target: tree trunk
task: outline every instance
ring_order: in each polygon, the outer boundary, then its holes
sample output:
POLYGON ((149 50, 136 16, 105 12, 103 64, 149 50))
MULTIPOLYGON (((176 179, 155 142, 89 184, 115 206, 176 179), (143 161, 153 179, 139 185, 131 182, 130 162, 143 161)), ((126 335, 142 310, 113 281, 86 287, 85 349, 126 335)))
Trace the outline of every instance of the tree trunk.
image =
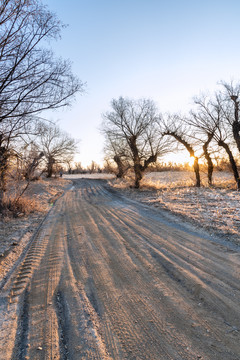
POLYGON ((116 155, 114 157, 114 161, 115 161, 118 167, 118 172, 116 176, 118 178, 122 178, 124 174, 123 164, 121 159, 120 156, 116 155))
POLYGON ((29 182, 32 178, 34 172, 38 166, 41 159, 44 155, 44 153, 42 152, 38 155, 37 155, 29 165, 26 170, 24 176, 27 181, 29 180, 29 182))
POLYGON ((212 160, 208 152, 205 155, 207 161, 208 167, 208 183, 211 187, 212 183, 212 177, 214 168, 212 160))
POLYGON ((154 162, 154 164, 157 160, 157 154, 153 154, 155 155, 152 155, 147 159, 144 161, 143 171, 146 170, 149 165, 154 162))
POLYGON ((150 163, 155 162, 156 162, 157 158, 157 154, 153 155, 152 155, 147 159, 144 161, 144 165, 141 164, 141 160, 140 159, 138 150, 136 142, 136 136, 131 136, 129 139, 129 143, 133 156, 134 165, 135 181, 135 187, 137 190, 140 186, 140 182, 142 178, 142 173, 146 170, 150 163))
POLYGON ((235 180, 237 184, 237 189, 240 190, 240 180, 238 171, 236 163, 232 153, 228 145, 224 141, 220 140, 219 142, 218 140, 218 145, 224 148, 228 155, 229 159, 231 165, 235 180))
POLYGON ((200 173, 198 159, 197 157, 194 157, 194 164, 193 166, 196 178, 196 187, 200 187, 201 183, 200 178, 200 173))
POLYGON ((235 121, 232 126, 233 131, 233 135, 238 149, 240 153, 240 123, 236 121, 235 121))
POLYGON ((213 169, 214 169, 212 160, 208 151, 208 146, 214 135, 210 134, 208 136, 208 139, 203 146, 203 150, 206 161, 207 159, 208 173, 208 183, 211 187, 212 183, 212 179, 213 169))
POLYGON ((140 185, 140 182, 142 178, 142 167, 140 161, 138 150, 137 146, 136 141, 137 140, 135 135, 132 135, 128 140, 129 144, 133 157, 134 168, 135 178, 135 188, 138 189, 140 185))
POLYGON ((53 164, 55 163, 55 159, 51 156, 50 155, 48 159, 47 170, 47 178, 51 178, 53 174, 53 164))
POLYGON ((9 153, 8 152, 6 147, 2 146, 0 146, 0 212, 3 206, 3 200, 4 194, 6 190, 6 174, 7 170, 9 153))
POLYGON ((142 178, 142 173, 141 166, 138 162, 137 164, 134 164, 135 180, 135 187, 137 190, 140 186, 140 182, 142 178))
POLYGON ((232 94, 231 99, 234 103, 234 121, 232 125, 232 128, 233 136, 235 140, 237 147, 240 153, 240 129, 239 112, 239 105, 238 96, 233 95, 232 94))
POLYGON ((200 172, 199 168, 198 157, 195 156, 195 153, 193 148, 182 136, 178 134, 174 131, 167 131, 162 135, 168 135, 172 136, 183 145, 185 146, 191 157, 194 157, 194 164, 193 166, 196 178, 196 187, 200 187, 201 183, 200 178, 200 172))

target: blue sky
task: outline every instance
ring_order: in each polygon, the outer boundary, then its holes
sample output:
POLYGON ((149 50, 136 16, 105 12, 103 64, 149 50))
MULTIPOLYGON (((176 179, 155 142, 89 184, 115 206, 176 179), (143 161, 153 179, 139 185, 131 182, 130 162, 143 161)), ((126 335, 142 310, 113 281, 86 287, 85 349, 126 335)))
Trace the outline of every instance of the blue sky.
POLYGON ((103 139, 98 129, 101 123, 101 114, 109 110, 111 99, 121 96, 133 98, 152 98, 162 112, 187 111, 192 104, 192 97, 208 90, 213 92, 217 87, 217 82, 224 80, 228 81, 232 79, 240 80, 240 49, 239 45, 240 23, 239 19, 240 9, 240 1, 236 0, 217 1, 212 0, 87 0, 45 0, 49 7, 68 27, 62 31, 62 39, 52 46, 57 56, 71 59, 73 71, 82 81, 87 82, 87 90, 85 94, 77 97, 71 108, 52 113, 49 118, 59 121, 61 127, 75 137, 81 139, 78 159, 85 166, 93 160, 100 163, 103 157, 103 139))

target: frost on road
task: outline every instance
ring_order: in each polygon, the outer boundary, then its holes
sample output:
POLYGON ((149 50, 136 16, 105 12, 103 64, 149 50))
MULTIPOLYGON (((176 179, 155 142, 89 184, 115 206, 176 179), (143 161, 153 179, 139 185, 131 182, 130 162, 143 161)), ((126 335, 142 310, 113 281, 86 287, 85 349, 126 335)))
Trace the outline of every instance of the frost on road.
POLYGON ((240 263, 239 252, 199 234, 188 231, 179 224, 170 223, 158 212, 126 198, 110 188, 104 180, 74 180, 74 186, 58 200, 32 240, 26 253, 12 270, 0 290, 0 359, 6 360, 41 359, 108 359, 191 360, 195 359, 214 360, 240 360, 240 263))

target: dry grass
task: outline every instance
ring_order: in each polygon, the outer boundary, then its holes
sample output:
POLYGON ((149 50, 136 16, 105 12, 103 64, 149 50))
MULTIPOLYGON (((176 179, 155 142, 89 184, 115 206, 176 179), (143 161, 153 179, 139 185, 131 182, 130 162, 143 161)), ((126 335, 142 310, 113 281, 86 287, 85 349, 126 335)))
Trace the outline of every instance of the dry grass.
POLYGON ((130 175, 128 175, 121 179, 115 178, 110 182, 113 187, 120 189, 124 189, 128 188, 134 184, 134 177, 130 175))
POLYGON ((10 217, 18 217, 27 216, 33 213, 43 213, 48 211, 50 207, 55 201, 63 192, 66 187, 70 182, 67 180, 56 178, 51 179, 42 179, 32 182, 22 196, 19 199, 19 195, 26 185, 24 181, 16 183, 9 184, 7 191, 4 197, 2 213, 3 218, 10 217))
POLYGON ((5 196, 3 200, 3 215, 6 216, 20 217, 21 216, 28 215, 35 212, 40 212, 43 210, 42 209, 39 202, 37 199, 29 197, 30 196, 24 196, 17 199, 13 196, 11 195, 9 196, 5 196))
MULTIPOLYGON (((195 174, 191 171, 166 171, 168 172, 149 173, 145 175, 141 183, 141 188, 146 189, 164 190, 167 189, 195 187, 195 174)), ((213 187, 217 187, 227 189, 236 189, 236 184, 233 178, 233 175, 229 172, 215 172, 213 175, 213 187)), ((201 185, 204 187, 209 187, 208 183, 207 174, 201 171, 201 185)))
MULTIPOLYGON (((152 172, 144 174, 141 184, 140 188, 143 190, 164 190, 178 188, 186 188, 195 186, 195 174, 191 171, 164 171, 160 172, 152 172)), ((222 172, 216 172, 213 177, 213 186, 224 188, 233 188, 236 186, 233 178, 230 173, 222 172)), ((134 185, 134 175, 130 174, 123 179, 115 179, 113 182, 113 186, 120 189, 124 189, 134 185)), ((201 172, 201 183, 203 187, 208 187, 207 173, 201 172)))
POLYGON ((14 248, 17 254, 19 248, 24 248, 24 243, 22 246, 22 237, 26 235, 29 238, 42 220, 47 212, 49 211, 54 200, 61 195, 66 188, 71 185, 71 181, 57 178, 51 179, 44 179, 32 182, 22 197, 16 202, 16 196, 19 195, 19 191, 24 187, 25 183, 12 184, 12 187, 9 186, 8 191, 5 195, 5 208, 1 217, 0 218, 0 256, 11 246, 12 242, 19 244, 20 245, 14 248))

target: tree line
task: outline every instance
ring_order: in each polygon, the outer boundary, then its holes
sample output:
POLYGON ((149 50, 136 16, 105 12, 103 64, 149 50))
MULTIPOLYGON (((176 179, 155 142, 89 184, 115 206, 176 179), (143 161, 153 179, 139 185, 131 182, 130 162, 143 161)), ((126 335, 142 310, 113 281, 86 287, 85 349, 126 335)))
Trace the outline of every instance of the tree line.
POLYGON ((208 173, 208 182, 211 186, 214 168, 213 157, 216 153, 228 158, 238 191, 240 187, 239 169, 237 164, 240 150, 240 109, 239 105, 240 83, 234 83, 220 82, 220 88, 213 95, 203 94, 194 98, 194 106, 187 115, 173 114, 163 114, 159 112, 155 103, 150 99, 140 99, 136 100, 122 97, 111 101, 111 110, 103 114, 103 120, 101 130, 105 138, 105 151, 106 159, 114 161, 118 170, 117 177, 122 177, 130 168, 135 174, 135 188, 139 188, 143 174, 150 164, 156 163, 157 159, 173 151, 180 146, 185 149, 194 160, 193 167, 196 179, 196 186, 200 187, 201 183, 199 159, 204 159, 207 165, 208 173))
POLYGON ((72 74, 70 62, 54 56, 49 43, 60 38, 63 25, 51 11, 38 0, 2 0, 0 4, 0 210, 1 210, 9 174, 12 164, 25 164, 25 178, 29 179, 33 170, 45 158, 48 176, 51 176, 53 166, 63 154, 70 156, 76 148, 76 142, 54 125, 42 118, 43 111, 56 109, 70 105, 71 101, 76 93, 84 91, 84 84, 72 74), (62 154, 60 154, 60 146, 62 154))

